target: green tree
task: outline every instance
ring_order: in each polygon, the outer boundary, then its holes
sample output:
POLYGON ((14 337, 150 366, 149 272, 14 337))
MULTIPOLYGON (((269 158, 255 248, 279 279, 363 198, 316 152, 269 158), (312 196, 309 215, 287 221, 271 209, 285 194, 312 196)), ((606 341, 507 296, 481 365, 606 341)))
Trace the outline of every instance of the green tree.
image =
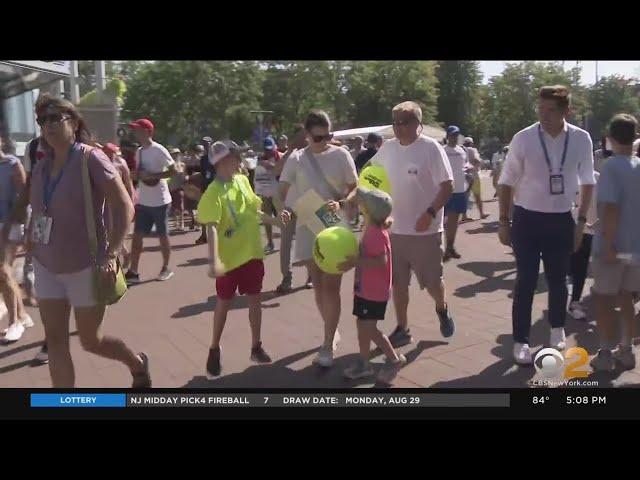
POLYGON ((501 75, 495 76, 490 79, 487 98, 483 108, 483 114, 486 118, 488 123, 487 136, 496 138, 502 143, 509 142, 515 133, 533 123, 537 120, 536 109, 539 88, 546 85, 562 84, 568 86, 572 90, 573 103, 571 121, 581 126, 586 108, 585 90, 580 84, 580 69, 576 68, 566 71, 560 62, 541 62, 527 61, 525 62, 508 64, 501 75))
POLYGON ((128 83, 122 114, 123 119, 129 120, 140 117, 152 118, 157 129, 156 137, 162 142, 173 145, 188 146, 206 135, 216 138, 230 137, 241 142, 246 138, 252 127, 252 119, 248 112, 259 108, 262 96, 261 87, 263 73, 256 62, 194 61, 160 61, 137 66, 137 70, 128 83))
POLYGON ((613 76, 603 77, 594 85, 589 89, 587 94, 590 111, 590 131, 596 138, 603 134, 608 123, 615 114, 622 113, 628 113, 637 117, 640 113, 640 105, 636 90, 636 82, 619 75, 611 75, 613 76))
POLYGON ((482 75, 478 61, 442 61, 438 63, 437 76, 439 83, 438 110, 438 119, 441 124, 448 125, 454 124, 459 126, 464 134, 479 137, 481 133, 477 123, 480 119, 479 111, 482 101, 479 97, 481 93, 481 88, 482 75))
POLYGON ((436 121, 438 87, 435 71, 437 62, 429 61, 357 61, 351 63, 345 74, 345 93, 349 100, 351 110, 349 116, 351 126, 360 127, 374 125, 383 125, 391 122, 391 110, 396 104, 409 100, 415 101, 421 106, 423 113, 423 123, 432 123, 436 121))

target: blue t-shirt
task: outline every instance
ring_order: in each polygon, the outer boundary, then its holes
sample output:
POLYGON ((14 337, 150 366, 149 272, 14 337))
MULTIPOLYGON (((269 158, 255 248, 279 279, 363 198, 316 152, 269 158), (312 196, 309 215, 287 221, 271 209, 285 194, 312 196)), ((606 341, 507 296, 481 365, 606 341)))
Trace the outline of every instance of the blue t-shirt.
POLYGON ((594 238, 593 252, 596 256, 601 253, 603 244, 602 231, 602 204, 607 203, 616 204, 620 210, 618 228, 616 233, 614 247, 617 253, 640 255, 640 161, 639 157, 614 156, 609 158, 602 170, 599 181, 597 198, 600 217, 599 227, 594 238))

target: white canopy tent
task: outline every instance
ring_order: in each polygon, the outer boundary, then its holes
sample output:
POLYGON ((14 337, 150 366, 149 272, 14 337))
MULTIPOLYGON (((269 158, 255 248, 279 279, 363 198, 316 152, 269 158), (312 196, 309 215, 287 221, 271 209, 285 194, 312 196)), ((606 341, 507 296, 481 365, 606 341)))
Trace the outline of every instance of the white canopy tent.
MULTIPOLYGON (((371 133, 377 133, 382 136, 385 141, 394 137, 393 129, 393 125, 385 125, 383 126, 376 126, 335 131, 333 133, 335 139, 343 140, 349 140, 359 136, 363 137, 366 140, 367 135, 371 133)), ((440 142, 445 137, 446 133, 444 129, 436 126, 424 125, 424 129, 422 133, 440 142)))

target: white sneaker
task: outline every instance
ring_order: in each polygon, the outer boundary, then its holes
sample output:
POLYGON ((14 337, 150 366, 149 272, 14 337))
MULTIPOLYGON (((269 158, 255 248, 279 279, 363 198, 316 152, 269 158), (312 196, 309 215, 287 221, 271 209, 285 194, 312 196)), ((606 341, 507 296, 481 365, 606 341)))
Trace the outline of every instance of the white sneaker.
POLYGON ((568 309, 569 314, 576 320, 582 320, 586 319, 587 316, 580 303, 578 302, 571 302, 568 309))
POLYGON ((157 281, 165 281, 173 277, 174 273, 170 270, 171 269, 165 268, 160 273, 157 278, 157 281))
POLYGON ((618 348, 613 351, 612 354, 613 359, 621 364, 624 370, 631 370, 635 369, 636 365, 636 361, 635 354, 633 347, 626 347, 618 346, 618 348))
POLYGON ((566 339, 565 332, 563 326, 558 328, 552 328, 550 336, 550 346, 558 350, 564 350, 566 347, 566 339))
POLYGON ((337 350, 337 347, 340 341, 341 341, 341 337, 339 332, 340 331, 336 329, 336 331, 334 337, 332 346, 334 351, 337 350))
POLYGON ((314 364, 325 368, 330 368, 333 364, 333 351, 323 348, 321 348, 317 356, 313 361, 314 364))
POLYGON ((520 343, 515 343, 514 346, 513 353, 515 362, 520 365, 532 365, 533 361, 529 345, 520 343))
POLYGON ((25 328, 21 322, 17 321, 12 324, 8 329, 4 337, 4 342, 14 342, 20 339, 24 333, 25 328))
POLYGON ((379 373, 377 380, 387 384, 391 384, 396 377, 401 368, 407 364, 407 360, 405 356, 399 353, 398 357, 399 357, 398 361, 394 362, 390 362, 387 360, 382 368, 379 373))
POLYGON ((600 371, 611 372, 615 370, 615 361, 612 355, 611 351, 607 350, 600 349, 595 357, 591 360, 590 365, 595 371, 600 371))
POLYGON ((20 319, 20 320, 25 328, 30 328, 34 326, 34 322, 30 316, 31 315, 25 314, 25 316, 20 319))
MULTIPOLYGON (((30 328, 34 326, 34 323, 31 317, 27 314, 24 314, 26 315, 22 318, 18 320, 25 328, 30 328)), ((9 330, 8 326, 7 328, 3 329, 2 332, 5 336, 9 330)), ((6 314, 2 319, 2 321, 7 320, 8 322, 8 314, 6 314)))

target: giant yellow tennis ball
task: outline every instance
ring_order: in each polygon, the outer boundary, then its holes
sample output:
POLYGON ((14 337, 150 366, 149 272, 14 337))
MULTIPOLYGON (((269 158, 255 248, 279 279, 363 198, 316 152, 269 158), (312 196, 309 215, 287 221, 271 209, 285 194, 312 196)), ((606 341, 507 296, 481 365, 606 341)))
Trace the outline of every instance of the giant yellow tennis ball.
POLYGON ((387 173, 383 167, 379 165, 370 165, 361 171, 359 178, 359 186, 367 188, 381 190, 390 195, 391 195, 391 188, 387 173))
POLYGON ((339 264, 345 261, 349 257, 358 255, 358 241, 354 233, 350 230, 346 228, 338 226, 334 226, 321 231, 316 237, 313 250, 313 257, 316 263, 321 270, 327 273, 334 274, 338 274, 342 273, 338 268, 339 264))

